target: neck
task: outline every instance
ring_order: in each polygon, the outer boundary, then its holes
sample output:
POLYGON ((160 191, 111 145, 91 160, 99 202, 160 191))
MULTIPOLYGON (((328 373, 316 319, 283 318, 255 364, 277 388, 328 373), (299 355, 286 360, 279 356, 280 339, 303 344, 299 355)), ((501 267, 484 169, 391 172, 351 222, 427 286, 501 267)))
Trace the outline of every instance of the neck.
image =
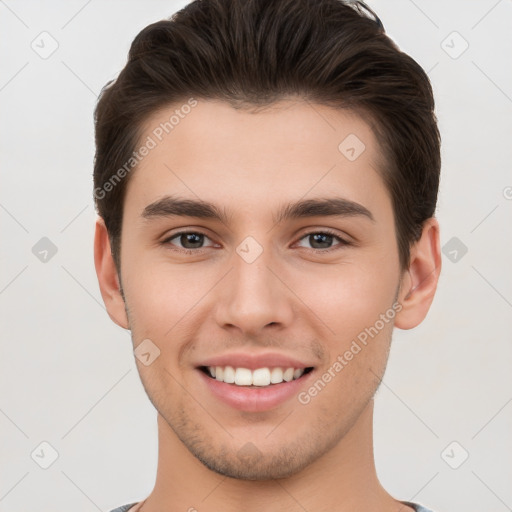
POLYGON ((301 508, 310 511, 328 511, 379 510, 384 512, 413 510, 393 499, 383 488, 378 480, 374 463, 373 440, 373 398, 352 427, 333 448, 300 472, 290 477, 277 480, 263 481, 240 480, 220 475, 207 468, 189 452, 162 417, 158 414, 159 452, 157 475, 154 489, 143 505, 142 512, 171 511, 190 511, 211 512, 221 510, 225 512, 237 512, 242 509, 247 512, 270 511, 291 512, 301 508))

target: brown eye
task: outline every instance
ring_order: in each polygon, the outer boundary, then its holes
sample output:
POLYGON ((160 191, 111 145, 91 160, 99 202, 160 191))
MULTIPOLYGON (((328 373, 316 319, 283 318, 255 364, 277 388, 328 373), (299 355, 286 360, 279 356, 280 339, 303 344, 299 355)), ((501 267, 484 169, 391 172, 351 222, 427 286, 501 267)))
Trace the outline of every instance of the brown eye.
POLYGON ((179 240, 183 247, 187 249, 191 249, 200 248, 200 247, 204 241, 204 235, 196 233, 187 233, 179 235, 179 240))
POLYGON ((188 232, 185 231, 174 234, 163 241, 163 245, 177 245, 178 249, 189 250, 199 250, 205 247, 210 247, 214 245, 213 242, 209 245, 204 246, 205 240, 210 240, 205 234, 198 232, 188 232), (177 240, 177 242, 172 242, 173 240, 177 240))
POLYGON ((346 241, 333 232, 327 230, 322 231, 317 231, 308 233, 301 238, 301 241, 305 240, 311 245, 310 249, 322 252, 328 252, 350 244, 346 241), (338 241, 338 243, 333 246, 333 241, 338 241))

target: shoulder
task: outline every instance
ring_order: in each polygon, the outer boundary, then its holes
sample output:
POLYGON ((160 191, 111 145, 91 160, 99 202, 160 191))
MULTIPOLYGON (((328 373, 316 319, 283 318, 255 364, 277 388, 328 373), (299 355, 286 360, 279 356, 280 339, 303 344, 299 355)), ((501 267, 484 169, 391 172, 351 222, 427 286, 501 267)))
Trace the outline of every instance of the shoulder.
MULTIPOLYGON (((406 502, 402 501, 402 503, 409 505, 414 508, 415 512, 435 512, 423 506, 423 505, 411 502, 406 502)), ((137 502, 129 504, 125 505, 124 505, 110 511, 111 512, 128 512, 133 506, 137 504, 137 502)))
POLYGON ((132 507, 137 504, 137 502, 129 504, 125 505, 124 505, 110 511, 111 512, 128 512, 128 510, 132 507))
POLYGON ((430 509, 420 504, 406 501, 402 501, 402 503, 403 503, 410 506, 411 507, 416 511, 414 512, 435 512, 430 509))

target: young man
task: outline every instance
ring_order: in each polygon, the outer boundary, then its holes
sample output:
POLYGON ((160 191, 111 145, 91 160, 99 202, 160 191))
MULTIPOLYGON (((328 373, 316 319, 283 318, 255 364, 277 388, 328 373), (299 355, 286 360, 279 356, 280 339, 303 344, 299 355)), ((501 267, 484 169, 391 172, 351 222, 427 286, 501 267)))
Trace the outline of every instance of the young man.
POLYGON ((381 486, 375 470, 372 433, 374 395, 385 372, 393 328, 411 329, 423 321, 433 300, 441 266, 438 222, 434 217, 440 172, 440 143, 430 82, 420 66, 396 47, 367 6, 332 0, 204 0, 192 3, 171 18, 146 27, 132 43, 127 64, 115 82, 106 84, 96 110, 95 198, 99 214, 95 240, 95 264, 102 296, 112 321, 131 332, 138 370, 148 396, 158 412, 159 458, 155 487, 147 499, 119 507, 116 512, 378 511, 383 512, 428 511, 419 504, 395 499, 381 486))

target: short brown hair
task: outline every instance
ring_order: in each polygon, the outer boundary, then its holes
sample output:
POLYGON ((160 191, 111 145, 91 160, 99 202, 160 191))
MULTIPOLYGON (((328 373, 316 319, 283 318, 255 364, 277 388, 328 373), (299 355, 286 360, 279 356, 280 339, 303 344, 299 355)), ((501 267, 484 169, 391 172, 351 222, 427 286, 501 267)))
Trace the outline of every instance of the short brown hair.
POLYGON ((426 73, 411 57, 401 51, 385 33, 382 25, 364 11, 340 0, 195 0, 169 18, 149 25, 138 34, 131 45, 127 63, 116 79, 107 83, 101 92, 95 111, 96 152, 94 166, 94 195, 98 213, 104 219, 110 238, 114 260, 120 273, 120 247, 124 196, 130 173, 117 174, 118 180, 111 180, 131 157, 140 139, 145 121, 158 110, 191 97, 223 100, 238 108, 270 105, 291 95, 316 103, 354 111, 370 122, 382 149, 385 165, 379 170, 392 200, 401 270, 406 270, 410 263, 410 245, 420 238, 424 221, 434 215, 437 199, 441 161, 440 140, 431 85, 426 73))

